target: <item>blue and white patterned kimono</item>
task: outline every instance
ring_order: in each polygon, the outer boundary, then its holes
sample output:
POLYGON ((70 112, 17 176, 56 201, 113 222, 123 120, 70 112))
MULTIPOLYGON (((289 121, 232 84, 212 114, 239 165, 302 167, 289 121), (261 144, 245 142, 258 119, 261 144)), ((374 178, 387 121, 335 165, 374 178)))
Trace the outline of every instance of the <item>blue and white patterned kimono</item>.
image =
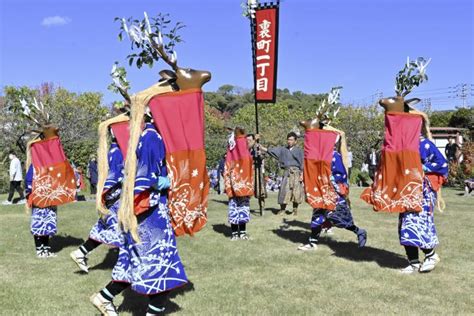
MULTIPOLYGON (((52 236, 56 235, 57 231, 57 207, 53 206, 44 208, 35 207, 33 204, 32 209, 31 223, 30 228, 32 235, 37 236, 52 236)), ((34 174, 34 170, 33 165, 30 165, 25 178, 25 189, 27 198, 31 194, 34 174)))
POLYGON ((228 208, 228 222, 231 224, 236 224, 236 225, 248 223, 250 220, 250 197, 245 196, 243 197, 234 197, 229 199, 228 208))
POLYGON ((119 247, 122 235, 118 225, 117 212, 119 208, 119 202, 123 177, 123 169, 124 163, 122 154, 117 144, 118 143, 112 143, 108 155, 108 163, 109 169, 107 178, 104 185, 104 191, 103 191, 105 203, 110 213, 105 217, 101 217, 91 230, 89 238, 99 242, 110 246, 119 247))
MULTIPOLYGON (((399 217, 399 232, 400 244, 406 246, 412 246, 424 249, 434 249, 439 243, 434 222, 434 208, 436 204, 437 194, 433 189, 428 177, 425 175, 423 182, 423 207, 421 212, 409 212, 401 213, 399 217)), ((428 139, 421 137, 420 142, 420 153, 423 170, 425 173, 432 173, 447 177, 448 171, 448 164, 445 158, 433 143, 428 139)))
POLYGON ((125 240, 120 246, 119 258, 113 270, 112 280, 131 283, 133 290, 139 293, 149 295, 171 290, 188 282, 185 272, 178 253, 174 232, 170 222, 167 204, 167 189, 159 190, 160 183, 168 181, 165 160, 165 149, 163 141, 153 124, 147 123, 139 141, 139 145, 136 152, 138 163, 137 173, 135 183, 135 195, 148 192, 150 194, 148 200, 149 209, 143 213, 137 216, 138 224, 138 233, 140 237, 140 243, 134 242, 129 232, 124 234, 125 240))
POLYGON ((314 209, 311 222, 311 229, 322 225, 327 220, 331 222, 331 224, 339 228, 347 228, 352 227, 354 223, 350 208, 345 197, 342 194, 339 184, 348 186, 346 170, 343 163, 341 155, 336 151, 334 151, 331 167, 332 174, 331 177, 331 182, 335 190, 338 195, 338 199, 335 211, 330 211, 323 209, 314 209))

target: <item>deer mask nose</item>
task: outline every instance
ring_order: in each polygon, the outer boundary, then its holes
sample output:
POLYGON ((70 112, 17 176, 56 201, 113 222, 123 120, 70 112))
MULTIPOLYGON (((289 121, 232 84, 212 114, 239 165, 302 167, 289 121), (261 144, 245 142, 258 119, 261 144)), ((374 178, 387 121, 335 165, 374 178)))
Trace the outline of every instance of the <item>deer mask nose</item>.
POLYGON ((201 78, 205 81, 203 82, 207 82, 210 81, 211 77, 211 73, 207 71, 203 71, 201 75, 201 78))

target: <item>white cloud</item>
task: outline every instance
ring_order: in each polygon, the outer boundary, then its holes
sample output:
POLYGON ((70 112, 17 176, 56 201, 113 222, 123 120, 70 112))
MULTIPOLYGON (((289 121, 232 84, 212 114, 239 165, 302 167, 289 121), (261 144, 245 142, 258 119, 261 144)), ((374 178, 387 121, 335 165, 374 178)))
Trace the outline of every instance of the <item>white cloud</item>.
POLYGON ((60 26, 65 25, 71 22, 71 19, 67 17, 57 16, 50 16, 44 18, 41 23, 42 26, 50 27, 51 26, 60 26))

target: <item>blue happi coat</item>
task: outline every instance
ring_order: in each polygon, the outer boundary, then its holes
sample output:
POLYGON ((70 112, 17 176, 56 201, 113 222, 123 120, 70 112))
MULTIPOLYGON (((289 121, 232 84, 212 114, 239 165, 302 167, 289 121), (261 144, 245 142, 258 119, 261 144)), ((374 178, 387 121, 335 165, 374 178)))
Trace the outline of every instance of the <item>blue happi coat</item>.
POLYGON ((130 233, 125 233, 123 242, 120 246, 119 258, 112 274, 113 280, 131 283, 133 290, 139 293, 149 295, 171 290, 188 282, 185 272, 178 253, 174 232, 170 222, 167 203, 167 190, 168 184, 165 157, 165 149, 163 141, 153 124, 147 123, 141 137, 136 151, 138 163, 135 184, 135 196, 145 193, 148 210, 137 216, 138 224, 138 233, 140 237, 140 243, 134 242, 130 233))
POLYGON ((89 238, 110 246, 118 247, 120 244, 122 234, 118 226, 117 213, 119 206, 119 202, 123 177, 123 173, 124 161, 123 156, 116 142, 111 144, 108 154, 108 173, 102 194, 106 206, 109 210, 109 215, 100 217, 97 223, 93 227, 89 235, 89 238))
MULTIPOLYGON (((54 236, 57 232, 57 207, 53 206, 44 208, 35 207, 33 204, 32 208, 32 212, 30 224, 30 230, 33 236, 54 236)), ((34 175, 34 169, 32 163, 27 172, 25 179, 25 187, 26 199, 31 194, 32 190, 33 181, 34 175)))
POLYGON ((346 198, 343 194, 341 187, 342 186, 348 187, 347 173, 342 160, 342 156, 336 151, 334 151, 331 166, 331 182, 338 196, 336 208, 334 211, 328 211, 324 209, 314 209, 311 222, 311 227, 314 228, 322 225, 327 220, 331 222, 331 224, 339 228, 347 228, 353 226, 354 223, 349 204, 347 202, 346 198))
POLYGON ((421 212, 407 212, 400 214, 399 221, 399 236, 401 245, 408 246, 412 246, 424 249, 431 249, 436 247, 439 243, 434 222, 434 210, 437 198, 437 192, 433 190, 432 185, 426 175, 428 173, 436 174, 445 177, 448 175, 448 165, 447 161, 433 142, 421 136, 419 148, 422 165, 425 175, 423 181, 423 200, 421 212))

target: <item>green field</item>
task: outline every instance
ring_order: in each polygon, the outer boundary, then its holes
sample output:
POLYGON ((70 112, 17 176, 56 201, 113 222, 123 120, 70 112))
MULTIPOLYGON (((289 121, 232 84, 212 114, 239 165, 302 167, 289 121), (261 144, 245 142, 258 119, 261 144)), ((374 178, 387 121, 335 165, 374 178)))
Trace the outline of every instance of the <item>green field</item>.
MULTIPOLYGON (((436 212, 436 221, 441 244, 438 251, 441 261, 434 272, 427 274, 402 275, 397 271, 406 265, 403 248, 398 243, 396 215, 376 214, 358 198, 360 188, 352 191, 353 211, 356 224, 368 230, 368 243, 364 249, 357 249, 355 234, 336 228, 333 236, 322 238, 318 251, 302 253, 295 249, 308 238, 309 230, 310 209, 306 204, 297 216, 272 214, 277 208, 276 195, 270 196, 264 218, 255 214, 247 228, 252 240, 231 242, 224 196, 210 195, 208 227, 194 237, 178 237, 179 251, 191 283, 172 295, 167 311, 187 315, 241 315, 396 314, 404 315, 415 314, 474 314, 474 197, 461 197, 461 191, 443 190, 448 209, 443 213, 436 212)), ((35 258, 33 241, 29 231, 29 219, 22 206, 0 206, 0 315, 98 315, 89 302, 89 296, 109 282, 116 254, 114 250, 104 247, 96 249, 90 256, 91 271, 88 275, 80 273, 69 257, 69 253, 84 241, 97 218, 93 201, 75 203, 59 208, 59 233, 52 241, 53 250, 58 253, 58 258, 40 259, 35 258)), ((123 315, 144 315, 147 299, 127 290, 114 301, 123 315)), ((254 210, 257 204, 252 200, 254 210)))

